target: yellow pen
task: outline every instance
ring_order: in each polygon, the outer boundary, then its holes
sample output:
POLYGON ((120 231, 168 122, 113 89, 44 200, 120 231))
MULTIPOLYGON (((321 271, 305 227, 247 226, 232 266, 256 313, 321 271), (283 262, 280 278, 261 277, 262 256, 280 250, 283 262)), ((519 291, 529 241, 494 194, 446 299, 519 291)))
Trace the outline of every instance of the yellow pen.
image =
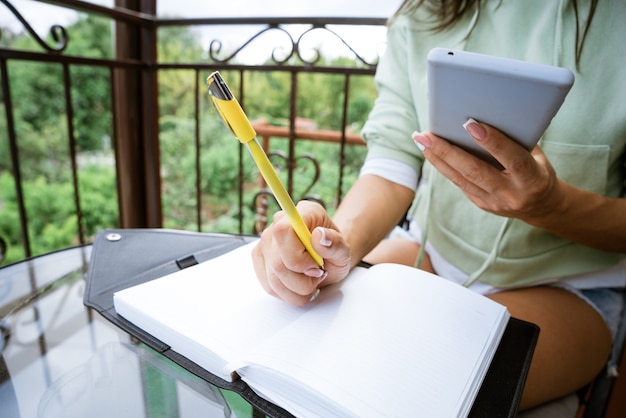
POLYGON ((238 102, 217 70, 207 78, 207 84, 210 96, 219 115, 226 125, 240 142, 246 145, 261 174, 269 186, 280 206, 285 212, 295 232, 307 251, 319 266, 323 268, 323 259, 313 248, 311 242, 311 233, 299 214, 292 200, 264 151, 256 141, 256 133, 238 102))

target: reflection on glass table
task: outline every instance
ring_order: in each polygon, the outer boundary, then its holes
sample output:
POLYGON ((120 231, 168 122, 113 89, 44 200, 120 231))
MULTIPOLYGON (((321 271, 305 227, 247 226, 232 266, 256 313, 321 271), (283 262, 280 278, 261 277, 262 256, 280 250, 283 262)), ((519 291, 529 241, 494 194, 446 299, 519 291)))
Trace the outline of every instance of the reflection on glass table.
POLYGON ((7 417, 161 417, 219 417, 252 416, 252 408, 236 394, 218 389, 145 346, 138 344, 128 335, 83 305, 84 279, 91 252, 91 246, 83 246, 54 253, 0 268, 0 417, 7 417))

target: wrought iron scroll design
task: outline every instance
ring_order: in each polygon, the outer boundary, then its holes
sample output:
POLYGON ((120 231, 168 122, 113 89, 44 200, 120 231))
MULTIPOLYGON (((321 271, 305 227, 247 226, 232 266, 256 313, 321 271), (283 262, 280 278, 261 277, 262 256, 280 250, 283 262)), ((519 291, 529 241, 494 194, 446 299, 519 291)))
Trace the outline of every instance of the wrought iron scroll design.
POLYGON ((61 53, 66 49, 69 39, 66 29, 60 25, 52 25, 50 29, 50 34, 56 45, 49 45, 38 35, 32 27, 15 7, 7 0, 0 0, 22 24, 26 30, 30 33, 40 46, 49 52, 54 53, 61 53))
MULTIPOLYGON (((326 205, 319 195, 310 193, 311 190, 319 180, 321 173, 321 167, 316 157, 308 152, 295 157, 293 169, 300 175, 306 174, 308 167, 312 167, 312 177, 309 181, 297 200, 307 200, 317 202, 326 208, 326 205)), ((268 201, 271 200, 278 204, 272 192, 268 188, 264 188, 253 196, 252 205, 255 212, 255 219, 253 229, 253 234, 261 234, 267 225, 268 215, 268 201)), ((268 157, 278 172, 284 169, 289 169, 289 159, 285 152, 279 151, 273 151, 268 153, 268 157)))
MULTIPOLYGON (((213 61, 220 63, 227 63, 237 56, 242 51, 256 39, 260 38, 266 32, 274 30, 282 32, 290 39, 293 45, 293 37, 285 29, 275 25, 271 25, 255 34, 228 56, 220 59, 218 56, 222 49, 222 41, 215 39, 210 42, 208 54, 213 61)), ((271 55, 274 62, 278 64, 282 64, 289 60, 294 53, 294 49, 292 46, 292 49, 283 60, 276 57, 276 52, 281 48, 274 48, 271 55)))
POLYGON ((208 53, 210 59, 217 63, 226 64, 233 60, 236 56, 250 45, 254 41, 270 31, 278 31, 285 34, 291 44, 291 49, 285 52, 283 59, 276 54, 283 48, 278 46, 272 50, 271 56, 273 63, 280 65, 285 64, 289 59, 295 55, 303 64, 312 66, 317 63, 322 57, 319 48, 313 48, 314 56, 311 60, 305 58, 301 49, 301 43, 305 37, 316 30, 322 30, 328 32, 340 41, 355 57, 359 61, 369 68, 375 68, 378 62, 369 62, 364 58, 347 42, 337 33, 329 28, 324 24, 313 24, 295 39, 286 29, 278 24, 270 24, 253 35, 240 46, 227 56, 222 58, 219 57, 223 45, 221 40, 215 39, 210 42, 208 53))

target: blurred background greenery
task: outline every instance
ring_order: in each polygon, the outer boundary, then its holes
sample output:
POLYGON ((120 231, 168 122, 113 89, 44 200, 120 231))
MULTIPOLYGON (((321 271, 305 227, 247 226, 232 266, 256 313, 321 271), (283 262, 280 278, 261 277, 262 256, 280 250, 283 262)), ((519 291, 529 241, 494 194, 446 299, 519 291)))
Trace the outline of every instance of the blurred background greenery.
MULTIPOLYGON (((200 158, 202 207, 200 231, 208 232, 239 232, 239 144, 216 116, 202 82, 208 74, 200 74, 200 92, 196 87, 196 73, 190 70, 164 69, 158 71, 160 148, 162 185, 163 227, 198 231, 196 219, 196 159, 200 158), (200 154, 196 155, 195 132, 195 98, 200 102, 200 154)), ((11 60, 8 64, 21 175, 33 256, 77 244, 78 236, 63 84, 63 66, 58 64, 11 60)), ((85 235, 90 238, 100 229, 117 227, 119 214, 111 113, 110 71, 104 68, 72 65, 70 69, 74 135, 76 140, 78 173, 77 178, 85 235)), ((298 76, 297 117, 311 119, 318 129, 342 130, 343 75, 306 72, 298 76)), ((291 74, 285 71, 256 72, 248 71, 244 76, 246 94, 244 107, 250 119, 264 119, 279 125, 289 118, 291 74)), ((0 236, 6 240, 9 249, 2 265, 22 259, 21 237, 3 101, 0 122, 0 236)), ((84 57, 113 58, 112 24, 104 18, 84 15, 66 29, 71 38, 64 54, 84 57)), ((295 155, 313 154, 321 164, 321 177, 308 193, 320 197, 331 213, 336 205, 340 160, 340 144, 297 140, 295 155)), ((208 62, 207 55, 193 29, 186 27, 167 27, 159 29, 158 62, 208 62)), ((350 76, 347 130, 355 133, 359 132, 373 104, 376 93, 372 76, 350 76)), ((253 196, 258 191, 256 170, 250 158, 243 153, 243 233, 251 233, 254 221, 253 196)), ((346 145, 343 190, 347 190, 356 177, 365 154, 365 146, 346 145)), ((22 50, 41 50, 30 36, 1 28, 0 47, 22 50)), ((310 176, 301 173, 311 169, 303 164, 294 178, 294 200, 300 199, 310 183, 310 176)), ((358 67, 362 64, 354 58, 322 58, 314 65, 327 66, 358 67)), ((289 152, 288 139, 272 138, 271 151, 289 152)), ((239 73, 221 72, 233 90, 237 92, 239 73)), ((271 205, 270 213, 279 208, 271 205)), ((286 170, 281 173, 286 182, 286 170)))

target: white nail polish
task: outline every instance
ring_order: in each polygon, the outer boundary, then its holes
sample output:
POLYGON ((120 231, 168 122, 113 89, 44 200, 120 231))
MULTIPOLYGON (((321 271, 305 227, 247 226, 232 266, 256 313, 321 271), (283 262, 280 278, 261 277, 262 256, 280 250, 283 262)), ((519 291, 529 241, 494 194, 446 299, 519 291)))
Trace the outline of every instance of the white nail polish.
POLYGON ((468 120, 462 125, 465 130, 467 130, 467 126, 472 123, 477 123, 477 121, 472 118, 468 118, 468 120))
POLYGON ((332 241, 327 239, 326 236, 326 229, 324 228, 319 228, 319 229, 321 232, 322 236, 320 240, 320 244, 326 247, 330 247, 332 245, 332 241))
POLYGON ((326 271, 321 268, 311 268, 307 270, 303 273, 309 277, 317 278, 321 278, 325 273, 325 272, 326 271))
POLYGON ((425 146, 423 145, 417 141, 415 139, 416 136, 420 135, 420 133, 416 131, 415 130, 412 134, 412 139, 413 139, 415 144, 418 148, 419 150, 423 152, 425 150, 425 146))
POLYGON ((318 296, 320 293, 320 289, 316 289, 316 290, 311 296, 309 302, 313 302, 318 296))

